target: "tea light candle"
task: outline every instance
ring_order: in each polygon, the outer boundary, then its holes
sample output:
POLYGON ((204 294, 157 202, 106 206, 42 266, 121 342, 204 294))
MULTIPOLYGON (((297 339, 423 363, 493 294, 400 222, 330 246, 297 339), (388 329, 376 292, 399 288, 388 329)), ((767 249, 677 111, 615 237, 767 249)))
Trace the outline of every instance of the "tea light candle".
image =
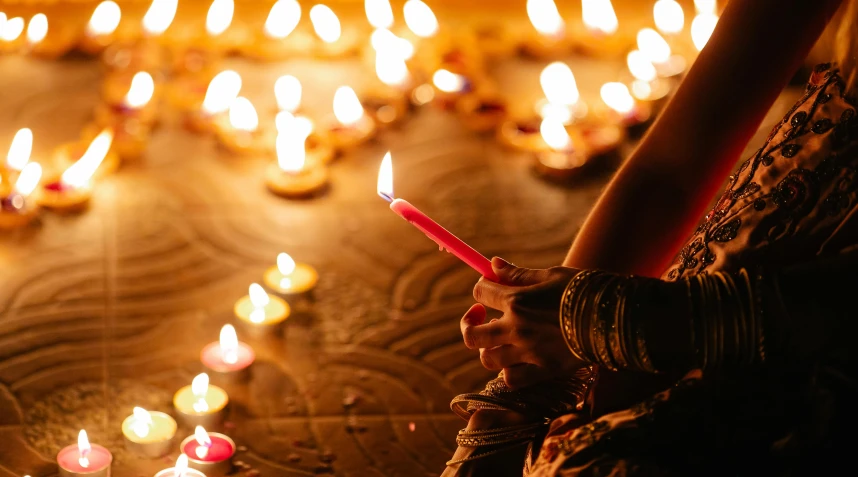
POLYGON ((22 17, 13 17, 5 20, 1 29, 0 30, 0 53, 4 53, 13 52, 19 50, 25 42, 24 34, 25 22, 22 17))
POLYGON ((90 444, 85 430, 80 430, 78 437, 78 444, 64 447, 57 456, 60 477, 110 477, 111 473, 112 454, 105 448, 96 444, 90 444))
POLYGON ((14 186, 10 193, 0 199, 0 229, 11 229, 26 226, 38 215, 39 208, 32 200, 28 200, 28 197, 38 185, 42 172, 41 166, 35 162, 27 164, 19 174, 14 186))
POLYGON ((90 18, 83 36, 78 47, 83 51, 90 54, 97 54, 103 50, 114 41, 114 34, 121 20, 121 10, 117 3, 111 0, 104 0, 95 8, 90 18))
POLYGON ((312 51, 315 41, 309 32, 299 27, 302 12, 301 7, 297 0, 277 0, 270 9, 263 28, 256 40, 248 43, 245 48, 245 52, 250 56, 264 60, 278 60, 285 59, 296 54, 312 51))
POLYGON ((296 263, 288 253, 280 253, 277 257, 275 266, 270 267, 264 274, 264 282, 267 287, 277 293, 287 295, 296 295, 310 292, 316 285, 318 281, 318 273, 312 266, 302 263, 296 263))
POLYGON ((281 135, 299 135, 299 137, 305 137, 304 142, 304 154, 306 164, 328 164, 334 159, 336 151, 331 146, 328 140, 315 130, 313 123, 309 118, 302 116, 296 116, 286 111, 280 111, 275 118, 275 126, 278 132, 278 137, 281 135))
POLYGON ((305 140, 308 134, 295 130, 285 133, 280 133, 276 141, 277 162, 270 165, 266 171, 265 178, 266 185, 271 192, 286 198, 304 198, 314 195, 326 187, 328 183, 328 173, 324 164, 320 162, 307 163, 306 159, 305 140))
MULTIPOLYGON (((542 120, 540 128, 543 139, 549 146, 549 150, 536 153, 536 165, 537 171, 552 179, 567 180, 580 177, 584 172, 589 159, 584 148, 584 141, 579 135, 574 142, 572 138, 561 122, 555 118, 547 117, 542 120)), ((577 128, 572 130, 577 133, 577 128)))
POLYGON ((255 359, 255 354, 252 348, 247 344, 239 341, 235 329, 232 325, 227 324, 221 328, 219 341, 213 342, 204 347, 201 353, 201 361, 207 369, 223 378, 237 379, 246 377, 249 368, 255 359))
POLYGON ((670 86, 668 81, 657 78, 658 74, 655 67, 643 53, 638 50, 633 50, 627 56, 627 65, 630 72, 635 79, 632 82, 631 90, 634 96, 639 100, 652 104, 657 104, 669 94, 670 90, 670 86))
POLYGON ((194 378, 191 385, 182 387, 174 394, 173 403, 179 423, 184 427, 191 428, 198 425, 202 425, 212 428, 217 428, 224 422, 226 410, 229 400, 227 393, 222 389, 209 383, 209 376, 205 373, 201 373, 194 378))
POLYGON ((646 104, 636 102, 625 85, 618 82, 610 82, 604 84, 600 90, 600 94, 603 101, 610 109, 609 116, 626 128, 632 136, 637 136, 643 133, 650 123, 652 116, 651 108, 646 104))
POLYGON ((133 413, 124 420, 121 427, 125 442, 126 449, 135 454, 151 458, 162 457, 170 452, 173 438, 177 429, 177 422, 170 416, 161 412, 151 412, 139 407, 133 407, 133 413))
POLYGON ((540 74, 540 84, 545 96, 544 100, 537 103, 536 112, 541 118, 550 116, 559 120, 564 124, 569 124, 587 115, 587 104, 581 100, 574 75, 569 66, 561 62, 553 62, 545 67, 540 74))
POLYGON ((90 180, 108 155, 112 141, 113 133, 109 130, 104 130, 91 142, 89 146, 79 159, 66 169, 58 180, 50 181, 42 187, 38 200, 41 206, 59 212, 72 212, 81 210, 87 206, 91 196, 91 189, 90 180))
POLYGON ((278 111, 284 111, 293 114, 297 113, 300 109, 302 97, 302 86, 300 80, 294 76, 290 75, 282 75, 274 82, 274 92, 278 111))
POLYGON ((151 126, 157 119, 157 109, 151 100, 155 92, 155 83, 151 74, 142 70, 134 74, 126 92, 121 101, 112 101, 109 95, 106 102, 99 104, 95 111, 95 123, 102 127, 112 127, 125 121, 132 119, 146 126, 151 126))
POLYGON ((221 115, 215 124, 217 134, 220 144, 233 153, 243 155, 250 155, 261 154, 271 149, 275 141, 277 129, 269 127, 260 127, 258 114, 252 103, 246 97, 238 96, 229 107, 228 115, 221 115))
POLYGON ((249 286, 249 294, 241 298, 235 303, 234 314, 247 329, 251 333, 258 335, 275 332, 278 328, 289 316, 291 312, 290 308, 286 301, 279 297, 268 295, 259 284, 254 283, 249 286))
POLYGON ((534 31, 521 46, 524 53, 531 56, 538 57, 554 56, 565 52, 570 46, 566 32, 566 25, 558 10, 554 0, 528 0, 526 5, 528 18, 533 27, 534 31))
POLYGON ((189 463, 187 455, 181 454, 177 459, 175 466, 170 468, 159 471, 154 477, 205 477, 207 476, 198 470, 189 468, 189 463))
POLYGON ((325 134, 336 149, 343 151, 351 149, 371 139, 376 134, 376 124, 365 112, 363 106, 352 88, 347 86, 341 86, 336 90, 333 101, 333 110, 336 121, 331 124, 325 134))
POLYGON ((225 70, 214 76, 208 85, 201 106, 197 109, 187 114, 185 118, 185 125, 190 129, 197 132, 206 132, 212 130, 217 118, 223 118, 233 102, 237 99, 242 83, 240 75, 232 70, 225 70))
POLYGON ((233 440, 224 434, 207 432, 203 426, 196 426, 194 435, 190 436, 183 441, 180 447, 182 454, 188 456, 189 465, 193 468, 204 472, 210 476, 224 476, 232 470, 232 459, 235 453, 236 446, 233 440))
POLYGON ((339 57, 354 54, 357 50, 357 33, 352 29, 343 30, 339 19, 330 7, 323 4, 316 4, 311 9, 309 13, 310 19, 314 30, 319 40, 316 44, 315 52, 320 56, 325 57, 339 57))

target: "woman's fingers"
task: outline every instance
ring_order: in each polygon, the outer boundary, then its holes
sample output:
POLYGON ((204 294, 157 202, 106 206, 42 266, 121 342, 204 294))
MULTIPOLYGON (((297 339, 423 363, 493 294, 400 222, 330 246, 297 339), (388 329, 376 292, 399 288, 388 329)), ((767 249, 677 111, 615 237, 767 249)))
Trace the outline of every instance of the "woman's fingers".
POLYGON ((499 370, 504 368, 508 368, 525 363, 522 348, 509 345, 503 345, 498 347, 483 349, 481 351, 481 361, 484 367, 490 370, 499 370))
MULTIPOLYGON (((473 325, 465 316, 461 322, 461 331, 465 344, 469 349, 490 348, 502 345, 507 344, 509 336, 506 322, 503 320, 494 320, 490 323, 478 325, 473 325)), ((483 313, 486 311, 483 307, 483 313)))
POLYGON ((490 308, 501 311, 508 311, 508 303, 513 291, 512 287, 499 284, 483 278, 481 278, 474 287, 473 294, 475 300, 480 303, 490 308))

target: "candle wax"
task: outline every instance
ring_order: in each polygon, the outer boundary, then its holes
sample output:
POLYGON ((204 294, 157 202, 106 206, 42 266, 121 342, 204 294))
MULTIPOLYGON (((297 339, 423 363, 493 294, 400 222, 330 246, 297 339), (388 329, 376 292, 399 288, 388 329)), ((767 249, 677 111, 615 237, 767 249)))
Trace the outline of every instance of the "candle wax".
POLYGON ((264 273, 264 283, 271 289, 279 293, 288 294, 297 294, 304 293, 314 288, 318 280, 318 273, 313 267, 298 262, 291 274, 286 275, 282 274, 276 266, 271 267, 264 273))
POLYGON ((87 456, 89 463, 87 467, 82 467, 79 461, 80 455, 78 445, 74 444, 64 448, 57 454, 57 462, 60 467, 68 471, 84 474, 101 470, 110 466, 112 461, 112 455, 105 447, 95 444, 91 444, 91 450, 87 456))
POLYGON ((194 409, 194 404, 199 400, 193 393, 190 385, 184 387, 177 391, 173 398, 174 407, 179 411, 185 414, 194 415, 198 416, 216 413, 224 409, 228 403, 228 395, 224 390, 216 386, 209 384, 204 400, 208 405, 208 410, 199 412, 194 409))
POLYGON ((167 414, 159 412, 150 412, 152 422, 149 426, 149 431, 147 435, 141 437, 134 432, 134 428, 136 421, 133 415, 127 417, 123 422, 121 427, 123 435, 132 442, 139 443, 149 443, 162 442, 173 438, 177 429, 177 424, 175 420, 167 414))
POLYGON ((212 342, 205 347, 201 352, 201 360, 204 365, 210 369, 217 372, 230 372, 239 371, 246 368, 252 364, 255 359, 255 354, 252 348, 245 343, 239 341, 236 354, 237 359, 235 363, 227 363, 223 358, 223 352, 219 342, 212 342))
POLYGON ((205 462, 218 462, 230 459, 236 451, 231 442, 215 434, 209 433, 209 437, 213 443, 208 449, 207 454, 203 457, 197 456, 196 449, 201 445, 195 440, 191 440, 185 444, 181 450, 183 454, 187 455, 190 459, 205 462))

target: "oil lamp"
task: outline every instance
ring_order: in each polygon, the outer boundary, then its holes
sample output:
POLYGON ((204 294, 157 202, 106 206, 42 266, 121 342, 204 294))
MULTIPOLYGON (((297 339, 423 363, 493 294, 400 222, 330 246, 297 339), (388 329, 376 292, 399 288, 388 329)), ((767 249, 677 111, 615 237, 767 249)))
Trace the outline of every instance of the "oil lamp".
POLYGON ((454 73, 446 69, 438 69, 432 76, 432 84, 435 90, 434 97, 434 101, 441 109, 450 110, 455 110, 457 102, 466 95, 471 94, 478 89, 475 80, 464 75, 454 73))
POLYGON ((377 77, 382 84, 369 90, 367 94, 363 96, 361 102, 364 109, 381 128, 397 123, 407 115, 409 105, 407 97, 409 92, 410 76, 406 62, 395 53, 385 49, 379 49, 375 56, 375 69, 377 77))
POLYGON ((222 120, 231 105, 237 98, 242 85, 241 75, 232 70, 224 70, 213 77, 206 89, 203 96, 198 95, 192 100, 188 101, 194 105, 185 117, 185 125, 190 129, 197 132, 210 132, 217 121, 222 120))
POLYGON ((676 35, 680 33, 684 26, 684 12, 681 5, 674 0, 658 0, 654 3, 653 10, 653 15, 655 24, 659 31, 667 35, 676 35))
POLYGON ((80 42, 79 47, 82 51, 91 54, 96 54, 101 52, 110 44, 114 42, 115 36, 115 32, 121 20, 121 10, 118 4, 111 0, 104 0, 96 6, 90 18, 80 42))
POLYGON ((670 85, 668 81, 659 78, 655 67, 650 61, 645 54, 638 50, 633 50, 627 56, 627 65, 630 72, 634 79, 631 84, 631 89, 634 96, 639 100, 652 104, 657 104, 669 94, 670 90, 670 85))
POLYGON ((207 12, 205 26, 205 35, 202 41, 203 48, 217 52, 224 52, 229 50, 232 46, 229 42, 230 38, 226 33, 232 23, 235 9, 234 0, 213 0, 207 12))
POLYGON ((320 56, 325 57, 337 57, 350 55, 356 52, 357 44, 357 35, 355 30, 351 29, 343 30, 340 20, 331 8, 323 4, 317 4, 311 8, 309 14, 312 25, 318 39, 316 43, 315 53, 320 56))
POLYGON ((540 127, 541 135, 549 150, 536 152, 536 171, 548 178, 563 181, 578 178, 588 169, 589 158, 583 146, 583 141, 577 133, 578 129, 571 130, 578 136, 574 142, 569 132, 557 118, 547 117, 542 120, 540 127))
POLYGON ((419 39, 428 39, 433 37, 438 33, 439 25, 436 16, 430 7, 421 0, 407 0, 403 6, 403 14, 406 25, 411 33, 419 39))
POLYGON ((297 127, 286 127, 287 131, 281 132, 276 139, 276 146, 277 162, 269 166, 265 175, 265 182, 269 190, 277 195, 288 198, 305 198, 314 195, 325 188, 328 183, 328 172, 323 162, 319 161, 308 162, 306 156, 305 141, 310 132, 297 127))
POLYGON ((366 114, 362 105, 353 89, 348 86, 341 86, 336 90, 333 100, 333 110, 335 121, 331 121, 323 136, 329 138, 334 148, 342 152, 349 150, 371 139, 376 134, 376 125, 372 118, 366 114))
MULTIPOLYGON (((109 86, 105 85, 104 100, 95 110, 95 123, 102 127, 112 127, 127 121, 136 121, 145 126, 151 126, 157 121, 157 109, 155 103, 151 101, 155 93, 155 82, 151 74, 145 71, 141 71, 134 74, 124 93, 118 101, 116 90, 125 82, 119 78, 109 86)), ((111 75, 115 77, 119 75, 111 75)))
POLYGON ((18 176, 13 188, 7 193, 0 197, 0 229, 12 229, 25 226, 31 222, 38 214, 38 207, 29 197, 38 184, 42 174, 42 167, 37 163, 32 162, 25 165, 18 176))
POLYGON ((245 50, 248 55, 263 60, 278 60, 287 58, 291 56, 312 51, 315 42, 313 36, 306 29, 299 27, 302 12, 301 7, 297 0, 278 0, 270 9, 263 28, 256 40, 245 45, 245 50))
POLYGON ((218 117, 216 124, 217 137, 222 145, 231 152, 244 155, 255 154, 261 154, 272 149, 276 135, 276 129, 271 127, 260 127, 258 115, 252 103, 246 97, 238 96, 229 107, 228 115, 218 117))
MULTIPOLYGON (((75 156, 80 157, 64 171, 59 179, 48 181, 41 189, 38 199, 39 204, 43 207, 59 212, 72 212, 81 210, 88 205, 92 190, 90 181, 96 171, 109 154, 113 133, 109 130, 104 130, 91 142, 82 155, 78 155, 74 149, 66 148, 66 152, 70 158, 75 156)), ((118 161, 114 156, 113 161, 118 161)))
POLYGON ((309 118, 302 116, 296 116, 286 111, 280 111, 275 118, 275 125, 278 135, 289 135, 296 134, 300 137, 304 137, 304 143, 305 159, 308 164, 328 164, 335 158, 336 152, 327 139, 317 132, 313 123, 309 118))
POLYGON ((32 150, 33 136, 32 130, 28 128, 21 128, 16 133, 10 145, 7 155, 5 165, 6 170, 12 172, 20 172, 26 165, 30 159, 32 150))

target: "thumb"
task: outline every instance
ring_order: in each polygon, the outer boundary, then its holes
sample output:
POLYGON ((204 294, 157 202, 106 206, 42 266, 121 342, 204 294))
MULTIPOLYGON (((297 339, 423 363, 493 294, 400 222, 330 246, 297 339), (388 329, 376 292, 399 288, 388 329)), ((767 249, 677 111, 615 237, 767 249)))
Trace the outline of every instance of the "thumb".
POLYGON ((502 284, 517 286, 526 286, 536 284, 542 282, 536 270, 526 268, 518 267, 499 257, 492 258, 492 266, 493 270, 500 280, 502 284))

